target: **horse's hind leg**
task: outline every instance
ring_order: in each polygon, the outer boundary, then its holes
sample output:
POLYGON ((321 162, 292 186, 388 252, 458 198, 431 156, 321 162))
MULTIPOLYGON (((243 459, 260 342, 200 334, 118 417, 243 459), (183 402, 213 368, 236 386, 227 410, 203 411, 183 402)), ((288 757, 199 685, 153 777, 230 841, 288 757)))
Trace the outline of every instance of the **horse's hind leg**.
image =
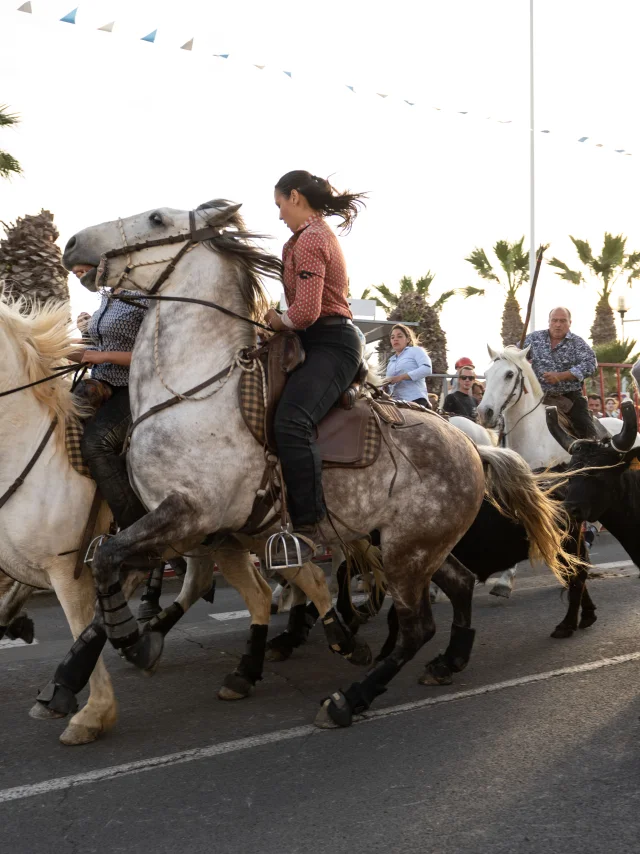
POLYGON ((33 621, 25 614, 20 614, 20 610, 34 591, 34 587, 15 581, 0 601, 0 638, 4 637, 5 631, 10 639, 20 639, 29 644, 33 642, 34 636, 34 628, 33 621))
POLYGON ((294 649, 302 645, 307 641, 308 633, 318 619, 318 611, 313 602, 307 607, 307 597, 304 591, 296 584, 292 582, 291 587, 292 602, 289 612, 287 627, 284 632, 272 638, 267 644, 266 659, 271 662, 281 662, 287 660, 291 655, 294 649))
MULTIPOLYGON (((568 593, 568 608, 564 618, 556 627, 550 637, 564 639, 572 636, 574 632, 578 627, 580 609, 586 586, 586 582, 588 575, 588 568, 585 566, 572 576, 569 582, 568 593)), ((577 554, 584 560, 588 560, 583 540, 574 525, 574 536, 569 537, 566 550, 571 553, 577 554)))
POLYGON ((596 609, 585 582, 581 603, 581 617, 579 625, 579 629, 585 629, 596 623, 597 617, 595 613, 596 609))
POLYGON ((228 582, 240 593, 251 615, 251 624, 246 649, 236 669, 225 677, 224 682, 218 693, 218 697, 223 700, 237 700, 248 696, 257 681, 262 679, 271 604, 271 588, 254 565, 248 551, 237 548, 229 548, 216 551, 216 560, 221 571, 228 582))
POLYGON ((319 726, 350 726, 353 716, 367 710, 375 698, 386 691, 386 686, 400 670, 435 633, 435 626, 430 605, 428 584, 434 567, 424 566, 424 552, 418 549, 408 555, 406 548, 394 547, 390 544, 384 551, 385 568, 389 582, 389 591, 395 604, 399 628, 398 642, 391 653, 384 659, 377 662, 366 674, 362 682, 355 682, 344 692, 337 691, 325 700, 315 722, 319 726), (402 575, 393 570, 402 566, 402 575))
POLYGON ((463 670, 469 662, 475 636, 475 630, 471 628, 471 619, 475 576, 451 554, 443 565, 432 577, 450 600, 454 611, 449 644, 444 653, 439 655, 427 664, 423 675, 418 680, 420 684, 431 685, 447 685, 452 683, 452 674, 463 670))

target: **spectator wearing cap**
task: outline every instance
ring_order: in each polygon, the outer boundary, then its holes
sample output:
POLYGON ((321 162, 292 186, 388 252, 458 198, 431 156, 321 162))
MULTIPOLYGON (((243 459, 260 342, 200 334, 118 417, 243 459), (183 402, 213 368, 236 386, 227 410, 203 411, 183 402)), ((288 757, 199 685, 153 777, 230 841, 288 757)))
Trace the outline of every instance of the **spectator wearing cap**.
POLYGON ((464 366, 458 369, 457 377, 458 389, 447 395, 443 405, 443 410, 446 414, 465 417, 476 422, 477 414, 477 405, 475 399, 471 394, 472 384, 476 381, 475 371, 470 367, 464 366))

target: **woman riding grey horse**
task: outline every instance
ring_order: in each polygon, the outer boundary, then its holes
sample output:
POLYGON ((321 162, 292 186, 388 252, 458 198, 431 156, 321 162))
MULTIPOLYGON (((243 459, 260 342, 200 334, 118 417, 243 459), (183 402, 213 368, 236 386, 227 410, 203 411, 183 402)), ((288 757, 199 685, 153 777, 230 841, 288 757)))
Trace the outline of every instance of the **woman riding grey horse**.
MULTIPOLYGON (((294 234, 283 248, 283 278, 288 310, 282 315, 270 308, 265 319, 275 331, 296 330, 301 339, 306 353, 305 361, 290 377, 276 411, 274 429, 287 492, 294 535, 300 539, 300 566, 313 557, 318 537, 317 525, 326 515, 322 486, 322 461, 314 441, 314 428, 330 410, 354 379, 362 359, 362 344, 352 321, 352 314, 347 300, 348 280, 345 260, 337 238, 324 219, 336 215, 342 218, 342 231, 349 231, 363 199, 362 194, 338 193, 326 180, 299 170, 285 174, 275 186, 274 198, 282 219, 294 234)), ((282 537, 273 556, 276 561, 286 560, 286 541, 282 537)))

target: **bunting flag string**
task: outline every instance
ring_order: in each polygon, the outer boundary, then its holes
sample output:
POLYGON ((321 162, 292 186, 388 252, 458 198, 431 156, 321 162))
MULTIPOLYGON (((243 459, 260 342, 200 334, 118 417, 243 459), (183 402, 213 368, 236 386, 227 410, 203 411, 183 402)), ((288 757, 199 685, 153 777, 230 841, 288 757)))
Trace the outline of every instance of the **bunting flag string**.
MULTIPOLYGON (((512 119, 500 119, 490 116, 485 116, 465 110, 455 110, 426 105, 421 105, 439 112, 456 115, 471 116, 500 124, 512 124, 512 119)), ((608 150, 619 155, 632 156, 632 152, 596 141, 592 137, 585 135, 576 139, 578 143, 591 145, 596 148, 608 150)), ((76 26, 76 18, 79 8, 79 5, 58 20, 76 26)), ((29 0, 18 7, 16 11, 33 15, 33 3, 29 0)), ((158 28, 139 38, 143 41, 154 44, 158 33, 158 28)), ((96 29, 103 32, 113 33, 116 22, 112 21, 96 29)), ((194 36, 180 46, 180 49, 193 52, 194 36)), ((380 99, 385 100, 389 97, 389 92, 374 92, 380 99)), ((225 60, 229 59, 230 53, 223 54, 213 54, 213 57, 225 60)), ((402 99, 403 103, 410 107, 418 106, 418 102, 402 99)), ((356 91, 355 85, 343 84, 355 95, 363 90, 356 91)), ((283 74, 292 79, 294 74, 293 70, 285 70, 281 69, 283 74)), ((268 67, 263 64, 252 63, 253 67, 261 71, 268 67)), ((558 133, 553 131, 555 137, 568 137, 567 131, 558 133)), ((551 129, 542 129, 539 133, 548 134, 552 133, 551 129)))

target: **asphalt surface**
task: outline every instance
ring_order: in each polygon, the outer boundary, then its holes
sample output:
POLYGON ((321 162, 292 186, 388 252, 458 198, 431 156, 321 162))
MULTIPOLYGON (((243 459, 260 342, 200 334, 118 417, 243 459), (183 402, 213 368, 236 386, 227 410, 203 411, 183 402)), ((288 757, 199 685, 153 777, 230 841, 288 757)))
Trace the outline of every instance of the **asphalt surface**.
MULTIPOLYGON (((0 645, 0 687, 3 699, 0 781, 0 854, 147 852, 296 854, 300 852, 428 852, 432 854, 503 852, 638 852, 639 781, 640 580, 620 547, 603 534, 592 551, 592 562, 606 565, 589 584, 600 617, 595 626, 564 641, 548 637, 566 610, 556 583, 546 570, 522 565, 511 600, 500 600, 478 587, 474 611, 476 643, 470 667, 446 688, 427 688, 416 683, 425 662, 446 646, 451 615, 447 602, 433 606, 439 634, 397 678, 371 711, 378 713, 344 731, 311 728, 321 698, 337 687, 346 688, 363 671, 328 653, 320 626, 288 663, 270 664, 253 697, 236 703, 217 701, 216 690, 242 654, 248 619, 227 614, 244 608, 234 591, 220 586, 214 604, 199 602, 169 636, 159 670, 146 678, 108 649, 106 657, 121 707, 117 728, 92 745, 68 748, 57 742, 65 721, 33 721, 26 715, 38 690, 47 682, 71 643, 63 614, 50 594, 37 597, 29 604, 38 643, 30 647, 0 645)), ((381 617, 360 630, 376 653, 385 636, 385 621, 381 617)), ((272 634, 285 628, 286 614, 273 617, 272 634)), ((176 582, 166 585, 163 603, 170 603, 176 582)))

